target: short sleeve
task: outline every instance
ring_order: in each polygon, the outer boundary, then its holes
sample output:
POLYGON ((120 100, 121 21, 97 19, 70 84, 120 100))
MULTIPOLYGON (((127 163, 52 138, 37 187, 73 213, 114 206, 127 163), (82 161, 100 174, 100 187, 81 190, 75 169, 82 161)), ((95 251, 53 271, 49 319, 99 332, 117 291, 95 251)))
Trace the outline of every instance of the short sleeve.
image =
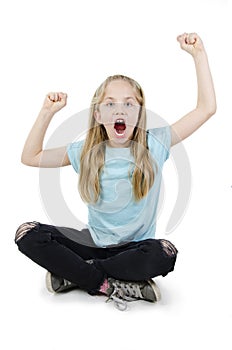
POLYGON ((83 141, 79 141, 81 142, 76 142, 68 144, 67 147, 67 153, 71 164, 76 172, 79 173, 80 169, 80 159, 83 143, 83 141))
POLYGON ((169 157, 171 144, 171 130, 170 126, 166 126, 164 127, 156 128, 148 130, 148 147, 151 153, 160 166, 161 168, 163 164, 169 157))

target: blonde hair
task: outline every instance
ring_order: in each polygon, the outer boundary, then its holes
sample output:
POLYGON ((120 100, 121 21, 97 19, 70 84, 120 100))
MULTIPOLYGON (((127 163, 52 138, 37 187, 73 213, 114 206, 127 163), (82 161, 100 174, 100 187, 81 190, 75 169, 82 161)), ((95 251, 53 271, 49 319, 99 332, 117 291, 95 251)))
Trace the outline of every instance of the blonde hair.
POLYGON ((138 201, 145 197, 152 186, 153 185, 155 176, 154 171, 154 162, 150 156, 147 144, 146 119, 145 100, 143 91, 139 84, 134 80, 123 75, 116 75, 108 77, 99 87, 94 95, 91 103, 89 125, 88 131, 80 158, 80 173, 78 189, 83 200, 88 203, 95 203, 99 197, 101 188, 100 183, 100 178, 101 172, 104 166, 105 158, 105 149, 108 137, 105 127, 97 122, 94 116, 95 112, 102 101, 104 97, 105 89, 110 82, 116 80, 122 80, 127 82, 134 88, 137 99, 140 105, 140 109, 138 121, 133 133, 132 141, 130 144, 130 149, 134 159, 135 166, 132 177, 132 183, 134 198, 137 202, 138 201))

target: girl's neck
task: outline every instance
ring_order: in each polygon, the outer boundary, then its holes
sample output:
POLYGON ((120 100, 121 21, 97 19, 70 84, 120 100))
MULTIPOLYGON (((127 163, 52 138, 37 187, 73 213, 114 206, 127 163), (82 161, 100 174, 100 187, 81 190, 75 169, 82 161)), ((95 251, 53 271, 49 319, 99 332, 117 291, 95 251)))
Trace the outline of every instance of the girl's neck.
POLYGON ((131 140, 127 140, 126 142, 122 144, 118 143, 114 143, 114 141, 112 141, 108 140, 107 142, 107 146, 111 148, 129 148, 131 143, 131 140))

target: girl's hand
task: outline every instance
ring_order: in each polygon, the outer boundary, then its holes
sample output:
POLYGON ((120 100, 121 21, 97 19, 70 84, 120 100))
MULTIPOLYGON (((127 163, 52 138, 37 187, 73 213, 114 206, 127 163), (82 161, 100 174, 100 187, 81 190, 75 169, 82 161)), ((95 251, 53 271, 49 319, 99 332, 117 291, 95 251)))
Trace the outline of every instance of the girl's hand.
POLYGON ((189 53, 194 57, 200 52, 203 52, 204 50, 204 46, 202 41, 200 37, 195 33, 183 33, 183 34, 178 36, 176 40, 180 43, 180 47, 184 50, 189 53))
POLYGON ((51 92, 47 94, 45 100, 44 99, 43 109, 49 110, 50 111, 54 113, 58 112, 60 110, 65 106, 66 106, 67 100, 67 94, 60 92, 51 92))

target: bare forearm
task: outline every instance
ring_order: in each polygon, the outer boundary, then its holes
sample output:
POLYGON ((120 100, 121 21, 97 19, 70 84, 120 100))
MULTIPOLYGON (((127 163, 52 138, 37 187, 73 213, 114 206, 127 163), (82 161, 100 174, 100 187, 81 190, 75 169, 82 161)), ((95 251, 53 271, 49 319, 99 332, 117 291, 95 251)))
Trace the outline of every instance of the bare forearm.
MULTIPOLYGON (((46 131, 55 113, 57 112, 65 106, 67 101, 67 94, 60 92, 52 92, 47 94, 40 112, 27 138, 24 147, 21 158, 22 162, 27 165, 38 166, 41 164, 40 160, 43 149, 43 143, 46 131)), ((53 158, 60 158, 60 149, 57 153, 57 151, 53 152, 51 156, 48 155, 43 162, 46 166, 50 164, 53 166, 54 164, 53 158)), ((60 163, 60 159, 55 159, 55 164, 60 163)), ((68 161, 63 162, 67 163, 68 161)))
POLYGON ((196 69, 197 81, 198 89, 197 104, 197 108, 202 110, 207 114, 211 115, 215 113, 216 109, 216 100, 213 82, 208 61, 207 55, 205 51, 204 50, 199 52, 198 52, 196 56, 193 57, 196 69))
POLYGON ((48 127, 52 118, 55 114, 49 110, 45 108, 42 108, 26 140, 23 150, 22 154, 21 159, 23 163, 27 163, 42 151, 44 138, 48 127))
POLYGON ((197 103, 195 108, 178 120, 172 126, 172 146, 187 138, 209 119, 216 111, 216 100, 212 77, 209 66, 207 55, 202 41, 200 37, 195 33, 183 33, 177 37, 178 42, 179 42, 182 49, 191 54, 194 60, 196 69, 197 80, 198 90, 197 103))

